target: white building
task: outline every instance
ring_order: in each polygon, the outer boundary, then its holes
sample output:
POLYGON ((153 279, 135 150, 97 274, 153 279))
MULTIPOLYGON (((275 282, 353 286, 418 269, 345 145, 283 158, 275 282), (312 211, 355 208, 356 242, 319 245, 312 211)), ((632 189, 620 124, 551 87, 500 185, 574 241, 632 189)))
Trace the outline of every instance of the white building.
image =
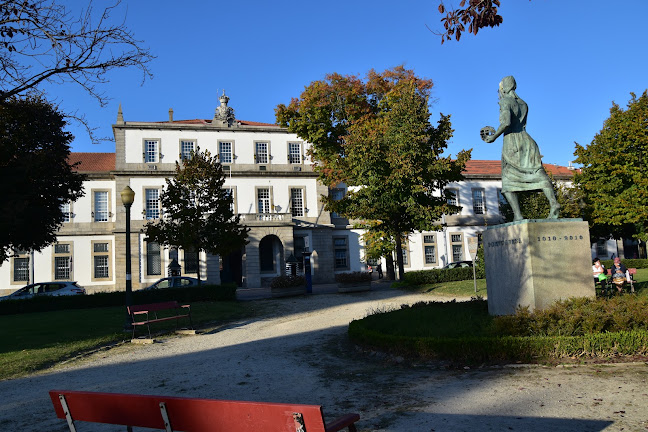
MULTIPOLYGON (((133 289, 144 287, 165 276, 171 259, 175 258, 181 265, 183 275, 196 276, 198 271, 208 283, 234 282, 243 287, 257 287, 267 285, 271 279, 285 272, 286 261, 292 253, 299 260, 305 247, 312 251, 312 275, 314 283, 332 282, 336 273, 366 269, 360 231, 352 228, 348 221, 324 210, 319 196, 327 194, 344 194, 344 187, 330 190, 318 182, 307 153, 310 145, 277 125, 236 120, 225 95, 212 120, 174 120, 172 109, 166 122, 124 122, 121 106, 114 126, 116 153, 72 153, 71 162, 81 161, 79 171, 89 176, 84 184, 85 195, 65 209, 68 216, 59 232, 57 243, 37 253, 20 252, 0 267, 0 293, 7 294, 28 283, 55 280, 75 280, 90 292, 125 290, 125 211, 119 193, 128 185, 136 192, 131 211, 131 234, 133 289), (159 217, 161 212, 159 197, 167 178, 174 174, 176 163, 198 147, 218 156, 228 175, 225 184, 234 197, 234 210, 249 229, 249 245, 223 258, 190 251, 160 248, 159 244, 146 242, 142 229, 147 220, 159 217)), ((500 223, 500 161, 469 161, 465 171, 465 181, 449 185, 462 209, 460 214, 447 216, 442 230, 412 234, 403 247, 406 270, 437 268, 451 262, 471 259, 468 254, 468 238, 479 234, 488 225, 500 223)), ((572 174, 569 168, 547 165, 557 179, 569 180, 572 174)))

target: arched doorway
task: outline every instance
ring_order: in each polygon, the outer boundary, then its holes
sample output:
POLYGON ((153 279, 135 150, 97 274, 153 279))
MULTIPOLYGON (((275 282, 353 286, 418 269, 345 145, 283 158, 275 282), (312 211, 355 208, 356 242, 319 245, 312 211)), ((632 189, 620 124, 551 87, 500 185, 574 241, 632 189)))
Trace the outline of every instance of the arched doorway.
POLYGON ((283 252, 283 245, 280 240, 276 235, 267 235, 259 242, 259 266, 262 277, 273 277, 281 274, 281 267, 283 252))

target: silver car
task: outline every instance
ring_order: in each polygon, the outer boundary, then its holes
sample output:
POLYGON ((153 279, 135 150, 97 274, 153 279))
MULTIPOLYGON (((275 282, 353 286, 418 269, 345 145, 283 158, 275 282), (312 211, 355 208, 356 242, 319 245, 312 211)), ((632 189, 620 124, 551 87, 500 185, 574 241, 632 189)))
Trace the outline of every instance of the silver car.
POLYGON ((171 277, 163 278, 157 281, 153 284, 143 289, 148 290, 168 288, 181 288, 198 285, 198 280, 194 278, 188 277, 177 276, 171 277))
POLYGON ((86 290, 75 282, 61 281, 56 282, 44 282, 31 284, 19 289, 8 296, 0 297, 0 300, 17 299, 28 299, 37 296, 55 296, 78 295, 82 295, 86 294, 86 290))

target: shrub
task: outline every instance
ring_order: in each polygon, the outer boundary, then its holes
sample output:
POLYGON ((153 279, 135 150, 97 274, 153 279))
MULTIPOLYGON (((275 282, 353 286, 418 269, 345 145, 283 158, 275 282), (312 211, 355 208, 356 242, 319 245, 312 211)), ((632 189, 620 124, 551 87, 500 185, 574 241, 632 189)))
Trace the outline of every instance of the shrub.
POLYGON ((274 288, 287 288, 305 286, 306 281, 304 276, 295 276, 289 275, 287 276, 280 276, 272 279, 270 285, 271 289, 274 288))
MULTIPOLYGON (((406 272, 404 276, 404 281, 410 285, 421 285, 455 281, 469 280, 473 280, 473 269, 469 267, 462 267, 464 268, 444 269, 435 269, 425 270, 406 272)), ((484 271, 478 267, 476 269, 476 276, 479 280, 485 277, 484 271)))
POLYGON ((372 279, 372 274, 369 272, 365 272, 355 271, 357 272, 344 273, 340 273, 335 275, 335 281, 338 283, 349 283, 370 282, 372 279))
MULTIPOLYGON (((648 259, 622 259, 621 262, 628 268, 648 268, 648 259)), ((601 260, 601 262, 605 267, 607 269, 611 268, 613 264, 613 260, 601 260)))
MULTIPOLYGON (((77 309, 93 308, 125 305, 125 291, 117 291, 74 296, 42 296, 29 299, 11 300, 0 301, 0 315, 23 313, 41 312, 54 310, 77 309)), ((235 301, 237 285, 233 284, 224 284, 222 285, 205 285, 188 287, 151 290, 138 290, 133 292, 133 304, 142 304, 173 300, 187 303, 201 301, 235 301)))
POLYGON ((437 358, 464 363, 552 361, 566 357, 613 357, 619 355, 648 355, 648 299, 634 296, 622 296, 611 300, 582 298, 560 301, 545 310, 530 312, 528 308, 520 308, 514 316, 489 317, 485 301, 435 303, 422 303, 411 306, 404 305, 398 310, 373 315, 351 322, 348 331, 351 340, 358 344, 400 355, 428 358, 437 358))

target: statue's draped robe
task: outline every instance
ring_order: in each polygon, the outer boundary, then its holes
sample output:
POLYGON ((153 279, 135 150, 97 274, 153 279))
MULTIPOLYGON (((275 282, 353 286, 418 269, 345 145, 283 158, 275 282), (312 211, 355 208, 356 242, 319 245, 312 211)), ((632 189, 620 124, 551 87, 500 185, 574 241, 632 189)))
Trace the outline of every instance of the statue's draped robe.
POLYGON ((513 192, 535 190, 547 188, 552 188, 551 182, 543 168, 538 145, 525 130, 528 110, 527 104, 515 95, 508 95, 500 98, 500 125, 508 125, 504 132, 502 155, 502 192, 513 192))

